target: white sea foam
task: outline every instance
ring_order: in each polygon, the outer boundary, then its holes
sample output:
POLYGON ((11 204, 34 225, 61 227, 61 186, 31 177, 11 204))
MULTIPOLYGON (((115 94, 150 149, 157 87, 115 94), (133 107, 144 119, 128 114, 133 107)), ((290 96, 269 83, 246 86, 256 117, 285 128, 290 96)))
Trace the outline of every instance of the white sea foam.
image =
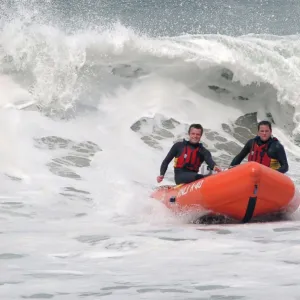
MULTIPOLYGON (((199 121, 205 128, 204 142, 225 168, 243 143, 226 129, 226 125, 232 130, 240 125, 235 121, 243 115, 257 112, 258 121, 272 115, 275 123, 274 134, 285 144, 291 164, 290 176, 299 182, 298 112, 299 108, 299 41, 293 37, 253 36, 232 37, 215 35, 182 36, 156 39, 140 35, 119 24, 109 30, 83 32, 69 36, 55 27, 10 22, 0 31, 0 116, 1 132, 0 163, 1 169, 0 228, 1 252, 0 294, 2 299, 37 298, 74 299, 105 296, 112 298, 160 298, 169 299, 223 297, 258 299, 269 299, 266 290, 274 297, 292 299, 298 294, 299 256, 297 235, 298 221, 281 223, 207 227, 187 224, 171 215, 165 207, 149 198, 162 160, 175 140, 184 137, 188 124, 199 121), (28 104, 28 109, 17 110, 28 104)), ((173 183, 172 169, 170 165, 165 183, 173 183)))

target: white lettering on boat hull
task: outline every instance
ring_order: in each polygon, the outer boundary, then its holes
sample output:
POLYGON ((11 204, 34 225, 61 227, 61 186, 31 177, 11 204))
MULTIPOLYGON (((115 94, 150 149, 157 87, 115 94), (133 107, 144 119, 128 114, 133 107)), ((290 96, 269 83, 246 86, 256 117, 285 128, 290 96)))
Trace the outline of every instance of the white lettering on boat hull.
POLYGON ((201 188, 203 181, 202 179, 201 181, 197 181, 191 184, 187 185, 186 185, 180 189, 178 193, 176 198, 182 197, 183 196, 190 192, 194 191, 195 190, 199 190, 201 188))

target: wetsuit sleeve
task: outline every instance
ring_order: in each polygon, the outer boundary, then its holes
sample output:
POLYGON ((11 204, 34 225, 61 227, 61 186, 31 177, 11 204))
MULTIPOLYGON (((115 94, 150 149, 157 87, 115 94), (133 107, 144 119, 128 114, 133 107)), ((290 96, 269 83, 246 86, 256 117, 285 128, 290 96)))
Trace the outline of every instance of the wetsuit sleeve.
POLYGON ((177 154, 181 144, 180 142, 176 143, 175 143, 171 148, 169 152, 163 161, 160 168, 160 175, 164 176, 167 170, 169 164, 172 160, 177 154))
POLYGON ((289 169, 289 167, 287 159, 286 153, 282 144, 278 143, 277 142, 276 149, 277 159, 280 164, 280 168, 276 170, 282 173, 286 173, 289 169))
POLYGON ((240 152, 240 153, 235 156, 230 165, 230 166, 234 166, 240 164, 247 155, 248 154, 250 153, 252 145, 253 139, 248 140, 248 141, 240 152))
POLYGON ((203 158, 204 160, 211 170, 213 170, 213 168, 214 168, 216 164, 212 158, 211 152, 205 148, 204 147, 202 152, 203 158))

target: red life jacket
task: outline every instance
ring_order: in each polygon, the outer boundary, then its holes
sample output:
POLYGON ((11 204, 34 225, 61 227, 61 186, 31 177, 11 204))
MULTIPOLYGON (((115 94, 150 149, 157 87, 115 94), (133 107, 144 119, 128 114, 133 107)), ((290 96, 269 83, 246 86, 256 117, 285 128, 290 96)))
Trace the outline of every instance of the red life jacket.
POLYGON ((252 145, 251 150, 248 156, 248 161, 254 161, 269 167, 271 166, 271 162, 272 158, 268 156, 267 152, 272 142, 277 141, 277 138, 274 137, 270 139, 267 143, 265 143, 260 146, 257 144, 257 140, 258 138, 256 137, 253 142, 252 145))
POLYGON ((174 168, 179 169, 184 169, 196 172, 198 172, 202 162, 199 155, 199 150, 201 149, 202 145, 203 144, 199 144, 199 146, 194 149, 191 148, 184 139, 183 144, 185 146, 183 146, 181 151, 175 159, 174 164, 174 168))

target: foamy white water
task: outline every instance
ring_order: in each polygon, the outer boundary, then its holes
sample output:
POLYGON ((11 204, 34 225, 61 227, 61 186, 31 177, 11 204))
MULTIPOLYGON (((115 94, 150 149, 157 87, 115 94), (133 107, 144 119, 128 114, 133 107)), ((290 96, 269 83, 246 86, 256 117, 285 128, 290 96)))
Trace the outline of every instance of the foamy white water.
MULTIPOLYGON (((0 232, 0 299, 133 299, 297 299, 300 290, 298 280, 300 258, 298 232, 300 228, 298 213, 290 221, 274 223, 237 225, 202 225, 188 224, 185 218, 175 218, 160 204, 149 198, 162 160, 175 140, 184 136, 188 125, 193 122, 201 122, 205 128, 203 140, 222 167, 226 168, 245 140, 254 133, 257 120, 268 118, 274 121, 274 133, 286 146, 290 167, 289 175, 298 185, 299 179, 299 81, 299 42, 295 36, 250 35, 239 37, 216 35, 197 35, 157 38, 144 36, 118 23, 111 29, 87 31, 68 35, 59 28, 14 20, 5 24, 0 33, 0 120, 1 128, 0 167, 1 173, 0 216, 1 227, 0 232)), ((172 165, 163 184, 173 182, 172 165)))

